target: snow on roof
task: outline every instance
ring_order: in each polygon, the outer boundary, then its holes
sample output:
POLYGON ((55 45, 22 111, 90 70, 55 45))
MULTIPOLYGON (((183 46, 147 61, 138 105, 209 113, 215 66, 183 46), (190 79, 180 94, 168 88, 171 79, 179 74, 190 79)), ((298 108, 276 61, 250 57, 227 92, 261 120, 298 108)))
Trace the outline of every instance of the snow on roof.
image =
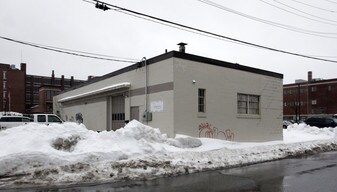
POLYGON ((131 86, 131 83, 127 82, 122 82, 124 83, 115 84, 98 89, 91 91, 83 93, 76 95, 71 96, 63 98, 58 100, 58 102, 65 102, 81 98, 98 94, 106 92, 123 88, 127 88, 131 86))

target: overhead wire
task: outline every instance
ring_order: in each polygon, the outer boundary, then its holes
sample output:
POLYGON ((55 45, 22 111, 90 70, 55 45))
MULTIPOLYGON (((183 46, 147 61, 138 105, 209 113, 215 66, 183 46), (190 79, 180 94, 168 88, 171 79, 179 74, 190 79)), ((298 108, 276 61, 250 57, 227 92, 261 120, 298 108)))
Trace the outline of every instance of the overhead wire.
POLYGON ((17 40, 10 38, 2 36, 0 36, 0 38, 5 40, 21 44, 25 45, 42 49, 52 51, 76 56, 89 58, 96 59, 111 61, 119 62, 134 63, 140 61, 136 59, 119 58, 112 56, 105 55, 101 54, 91 53, 82 51, 78 51, 74 50, 61 48, 44 45, 33 43, 17 40))
POLYGON ((216 39, 219 40, 225 41, 233 43, 242 45, 244 43, 237 42, 233 42, 233 41, 218 37, 208 34, 204 33, 189 29, 181 27, 175 25, 171 25, 167 23, 163 22, 162 22, 145 17, 140 16, 136 14, 128 13, 130 12, 124 12, 126 11, 116 9, 115 11, 128 15, 138 18, 142 19, 155 23, 163 25, 169 27, 174 28, 179 30, 188 32, 203 36, 216 39))
POLYGON ((324 8, 319 7, 306 3, 296 0, 290 0, 292 1, 300 4, 305 5, 309 7, 314 8, 319 10, 328 12, 332 13, 336 13, 337 12, 333 10, 329 10, 324 8))
POLYGON ((218 8, 225 11, 233 13, 252 20, 260 22, 277 27, 288 30, 301 33, 304 34, 317 36, 327 38, 337 39, 337 37, 331 36, 326 36, 329 35, 337 35, 337 33, 323 32, 309 30, 296 27, 270 21, 256 17, 243 13, 242 13, 226 7, 217 3, 213 2, 209 0, 196 0, 198 1, 205 4, 218 8))
POLYGON ((273 4, 268 2, 264 0, 258 0, 266 4, 281 10, 297 16, 313 21, 325 24, 331 25, 333 26, 337 26, 337 23, 332 23, 321 20, 315 19, 302 15, 286 9, 273 4))
POLYGON ((337 4, 337 2, 330 0, 324 0, 331 3, 337 4))
POLYGON ((305 12, 301 10, 288 5, 277 0, 273 0, 273 1, 282 5, 289 8, 297 11, 304 14, 317 18, 327 21, 335 23, 337 23, 337 22, 336 20, 332 20, 321 17, 305 12))
POLYGON ((178 23, 164 19, 153 16, 135 11, 115 5, 110 4, 102 1, 96 0, 91 0, 99 3, 103 3, 106 5, 117 9, 123 11, 123 13, 126 12, 139 16, 154 20, 159 21, 163 23, 176 26, 190 30, 195 31, 199 33, 203 33, 209 35, 219 38, 229 40, 229 41, 238 43, 263 49, 267 50, 281 53, 300 57, 316 60, 328 62, 337 63, 337 61, 336 60, 332 60, 315 57, 310 56, 298 53, 274 48, 253 43, 241 40, 223 35, 218 34, 204 30, 193 27, 192 27, 178 23))
POLYGON ((324 58, 337 58, 337 56, 330 56, 324 55, 326 56, 320 55, 310 55, 310 56, 324 58))

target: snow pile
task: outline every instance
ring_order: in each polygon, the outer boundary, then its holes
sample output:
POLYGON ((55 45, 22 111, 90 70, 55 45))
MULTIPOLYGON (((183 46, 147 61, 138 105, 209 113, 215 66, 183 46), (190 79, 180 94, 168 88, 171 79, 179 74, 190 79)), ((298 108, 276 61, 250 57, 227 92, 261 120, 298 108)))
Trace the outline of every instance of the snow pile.
POLYGON ((0 132, 0 179, 0 188, 14 185, 23 187, 29 184, 42 185, 48 185, 67 184, 84 182, 88 183, 95 182, 111 182, 129 179, 149 179, 159 177, 177 175, 206 170, 243 165, 278 159, 301 154, 308 154, 337 149, 336 129, 330 128, 319 129, 315 127, 310 127, 303 124, 294 124, 284 131, 284 141, 279 141, 260 143, 242 143, 206 138, 195 138, 179 135, 175 138, 169 138, 158 129, 146 126, 136 121, 132 121, 124 127, 116 131, 106 131, 98 133, 87 129, 83 124, 79 125, 75 123, 54 124, 48 126, 34 123, 5 130, 0 132))
POLYGON ((311 127, 303 123, 301 124, 294 124, 290 125, 287 129, 285 129, 283 134, 284 136, 284 142, 288 143, 291 142, 301 141, 301 142, 305 141, 316 140, 322 140, 334 138, 336 136, 337 132, 335 128, 323 128, 311 127))

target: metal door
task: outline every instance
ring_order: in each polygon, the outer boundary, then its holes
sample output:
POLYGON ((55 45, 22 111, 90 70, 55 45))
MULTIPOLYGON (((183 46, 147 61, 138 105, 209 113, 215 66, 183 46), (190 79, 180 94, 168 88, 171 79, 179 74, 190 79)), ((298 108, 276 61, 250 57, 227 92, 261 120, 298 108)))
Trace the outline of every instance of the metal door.
POLYGON ((136 107, 131 107, 131 120, 135 119, 135 120, 139 121, 139 106, 134 106, 136 107))
POLYGON ((125 123, 125 100, 124 96, 113 96, 111 100, 111 116, 112 114, 111 120, 112 130, 116 130, 122 127, 124 127, 125 123))

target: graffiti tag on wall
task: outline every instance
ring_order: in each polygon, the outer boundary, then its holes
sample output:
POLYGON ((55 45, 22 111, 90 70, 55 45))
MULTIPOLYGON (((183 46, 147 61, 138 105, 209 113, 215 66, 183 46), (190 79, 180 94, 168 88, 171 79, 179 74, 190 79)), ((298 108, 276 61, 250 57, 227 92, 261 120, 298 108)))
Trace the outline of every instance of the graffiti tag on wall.
POLYGON ((233 141, 234 139, 234 133, 229 129, 224 130, 226 131, 219 131, 219 129, 206 122, 207 123, 203 123, 199 124, 199 137, 215 138, 219 138, 224 137, 225 140, 228 140, 233 141))

